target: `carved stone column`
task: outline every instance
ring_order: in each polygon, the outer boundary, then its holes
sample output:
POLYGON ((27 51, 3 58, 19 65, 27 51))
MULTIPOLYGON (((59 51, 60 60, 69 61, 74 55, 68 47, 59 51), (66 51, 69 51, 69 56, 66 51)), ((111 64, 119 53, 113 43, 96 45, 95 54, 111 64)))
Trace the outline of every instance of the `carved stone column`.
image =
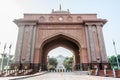
POLYGON ((35 43, 36 31, 36 26, 34 26, 33 29, 33 36, 32 43, 31 56, 31 63, 34 63, 34 53, 35 49, 34 51, 35 47, 35 43))
POLYGON ((88 26, 86 24, 85 28, 86 40, 87 47, 88 59, 89 61, 87 62, 91 63, 91 60, 90 49, 89 37, 88 26))
POLYGON ((26 62, 30 63, 31 53, 32 48, 32 44, 33 32, 33 26, 29 26, 29 35, 27 45, 27 51, 26 58, 26 62))
POLYGON ((90 48, 91 60, 92 62, 96 62, 95 50, 94 41, 93 35, 92 26, 90 25, 88 25, 88 32, 89 36, 88 34, 89 38, 90 48))
MULTIPOLYGON (((34 31, 34 25, 36 24, 28 24, 30 25, 26 25, 24 28, 24 32, 23 43, 21 55, 21 60, 22 66, 23 68, 27 66, 28 68, 32 67, 30 65, 31 61, 31 57, 33 57, 34 56, 30 56, 34 54, 34 48, 33 41, 35 37, 32 36, 36 34, 34 34, 35 29, 34 31)), ((32 58, 32 59, 33 59, 34 58, 32 58)))
POLYGON ((98 25, 97 27, 98 37, 99 41, 100 53, 102 58, 102 62, 108 62, 106 53, 104 41, 102 29, 102 26, 98 25))
POLYGON ((15 55, 14 63, 20 63, 21 54, 22 50, 23 42, 24 30, 24 26, 22 25, 23 26, 19 26, 19 30, 18 35, 16 48, 15 55))

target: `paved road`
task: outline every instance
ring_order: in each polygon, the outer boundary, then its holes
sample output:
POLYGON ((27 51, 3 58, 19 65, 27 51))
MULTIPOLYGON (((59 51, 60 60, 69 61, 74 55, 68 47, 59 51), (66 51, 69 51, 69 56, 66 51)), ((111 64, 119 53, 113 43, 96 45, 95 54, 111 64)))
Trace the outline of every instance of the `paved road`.
POLYGON ((120 80, 120 78, 116 78, 106 77, 92 76, 88 75, 79 75, 75 73, 71 72, 69 73, 48 73, 43 75, 32 77, 27 78, 23 79, 20 80, 120 80))

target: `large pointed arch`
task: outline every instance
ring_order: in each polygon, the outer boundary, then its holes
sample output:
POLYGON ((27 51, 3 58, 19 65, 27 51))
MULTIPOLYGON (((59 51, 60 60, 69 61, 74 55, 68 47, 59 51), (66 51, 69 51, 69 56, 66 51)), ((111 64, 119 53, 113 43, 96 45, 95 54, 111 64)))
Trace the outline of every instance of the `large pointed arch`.
POLYGON ((41 44, 40 49, 43 45, 44 47, 44 44, 48 42, 49 40, 59 37, 66 37, 64 38, 68 39, 73 42, 80 48, 81 48, 80 41, 76 41, 78 40, 80 40, 71 35, 65 33, 59 32, 60 33, 56 33, 47 37, 48 38, 44 38, 42 41, 42 46, 41 44))
POLYGON ((75 59, 75 64, 79 64, 80 62, 80 56, 79 49, 80 51, 80 46, 79 42, 78 42, 74 39, 65 35, 62 34, 56 35, 44 41, 40 48, 41 52, 40 60, 41 59, 40 61, 42 62, 39 62, 45 65, 47 65, 47 56, 50 50, 54 49, 60 46, 65 48, 73 52, 75 59))

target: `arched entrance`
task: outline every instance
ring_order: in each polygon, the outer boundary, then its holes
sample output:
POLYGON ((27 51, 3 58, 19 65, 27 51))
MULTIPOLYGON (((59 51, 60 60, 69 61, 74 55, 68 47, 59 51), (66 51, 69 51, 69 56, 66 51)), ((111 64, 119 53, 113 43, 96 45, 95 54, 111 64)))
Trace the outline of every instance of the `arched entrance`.
POLYGON ((80 63, 80 55, 79 54, 80 44, 77 43, 77 41, 67 36, 61 34, 56 36, 55 36, 44 41, 40 49, 41 49, 42 56, 41 54, 40 59, 42 67, 42 70, 47 70, 47 56, 49 52, 50 51, 55 48, 60 47, 58 46, 64 47, 68 49, 73 52, 74 56, 74 68, 75 70, 79 70, 81 68, 78 66, 80 63))

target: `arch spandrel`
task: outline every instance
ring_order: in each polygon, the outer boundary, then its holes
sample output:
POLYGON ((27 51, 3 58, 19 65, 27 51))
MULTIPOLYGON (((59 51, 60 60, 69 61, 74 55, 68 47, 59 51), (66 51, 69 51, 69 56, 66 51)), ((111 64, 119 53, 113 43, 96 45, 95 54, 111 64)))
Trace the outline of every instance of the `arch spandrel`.
POLYGON ((36 38, 36 45, 35 43, 36 48, 39 48, 44 41, 50 38, 60 34, 67 36, 74 39, 75 40, 80 43, 81 43, 81 46, 85 48, 86 46, 85 42, 86 43, 85 37, 84 26, 78 25, 43 25, 38 27, 37 28, 37 32, 36 33, 37 37, 36 38))
POLYGON ((50 35, 42 40, 41 43, 43 43, 38 46, 42 47, 46 42, 47 41, 48 41, 54 38, 60 37, 58 36, 64 37, 69 40, 73 42, 78 45, 79 49, 81 47, 81 43, 80 45, 81 41, 80 42, 79 38, 77 38, 69 34, 66 34, 62 32, 58 32, 60 33, 57 33, 50 35))

